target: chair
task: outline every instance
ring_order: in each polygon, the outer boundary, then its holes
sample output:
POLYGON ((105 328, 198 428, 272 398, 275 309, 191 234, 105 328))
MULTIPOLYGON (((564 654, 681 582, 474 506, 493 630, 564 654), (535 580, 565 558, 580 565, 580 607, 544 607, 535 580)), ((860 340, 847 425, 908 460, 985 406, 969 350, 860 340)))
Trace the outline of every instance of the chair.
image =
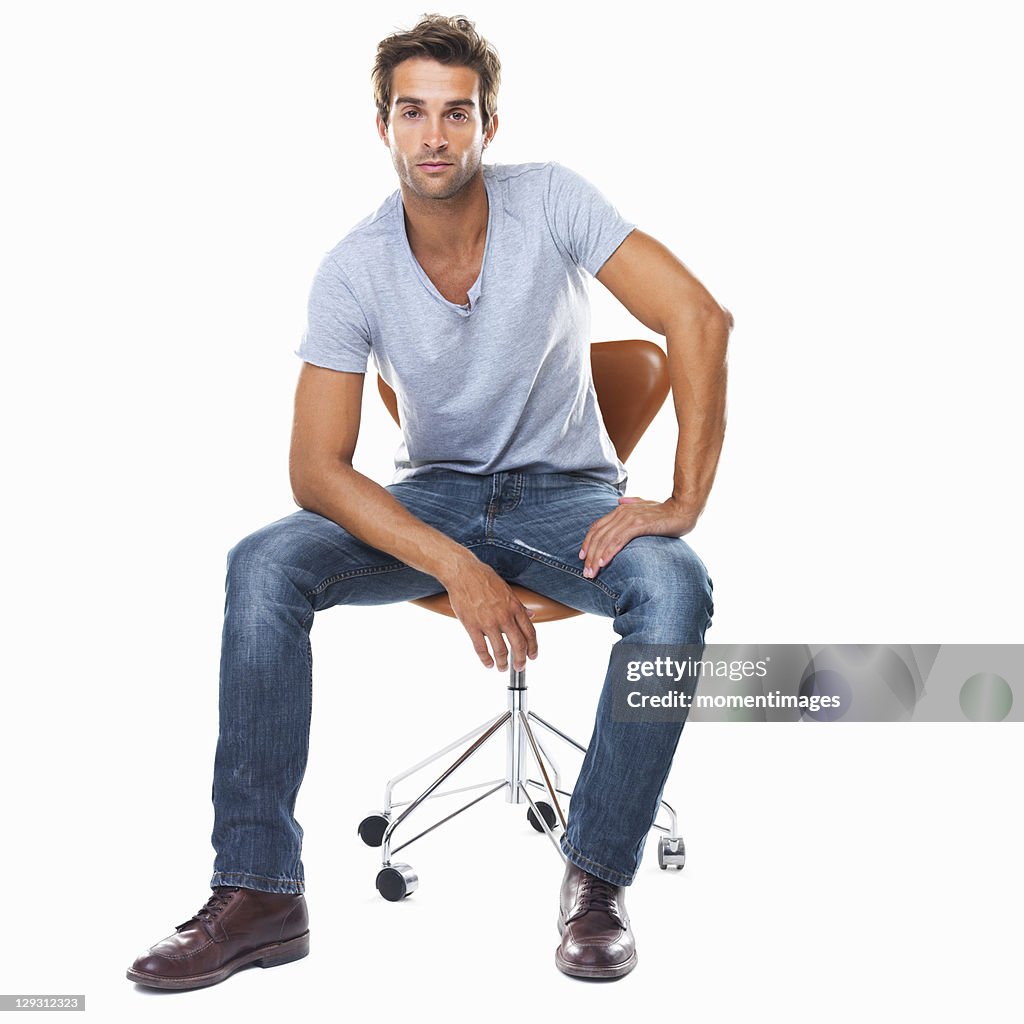
MULTIPOLYGON (((527 819, 538 832, 545 832, 564 860, 554 829, 566 827, 566 818, 558 797, 572 798, 562 786, 561 772, 547 748, 539 740, 534 726, 585 754, 587 748, 527 708, 526 670, 517 672, 510 663, 507 709, 391 779, 386 784, 383 810, 369 815, 359 824, 359 835, 368 846, 382 847, 382 866, 375 883, 383 898, 396 903, 418 888, 418 876, 409 864, 392 862, 392 855, 490 795, 503 790, 509 803, 528 803, 527 819), (446 780, 504 727, 506 735, 506 777, 439 792, 446 780), (397 846, 395 832, 428 799, 479 789, 486 791, 397 846), (411 800, 396 801, 392 798, 395 785, 467 742, 468 746, 429 786, 411 800), (542 779, 530 778, 527 762, 527 748, 542 779), (551 801, 532 799, 530 787, 543 790, 551 801)), ((662 348, 646 340, 622 340, 591 345, 592 376, 606 428, 620 459, 626 461, 669 393, 667 358, 662 348)), ((660 809, 668 813, 670 826, 654 825, 662 834, 657 849, 661 869, 684 867, 685 851, 673 808, 662 799, 660 809)), ((511 586, 514 593, 531 612, 534 625, 574 617, 582 612, 519 586, 511 586)), ((446 592, 411 602, 430 611, 455 618, 446 592)), ((379 376, 379 394, 396 422, 400 425, 396 394, 379 376)))

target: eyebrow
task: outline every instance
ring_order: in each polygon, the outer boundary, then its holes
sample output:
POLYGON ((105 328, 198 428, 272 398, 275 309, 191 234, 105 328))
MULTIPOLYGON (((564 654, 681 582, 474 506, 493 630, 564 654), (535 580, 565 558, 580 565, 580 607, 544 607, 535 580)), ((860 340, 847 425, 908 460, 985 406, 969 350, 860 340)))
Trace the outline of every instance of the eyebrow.
MULTIPOLYGON (((427 104, 425 100, 419 98, 400 96, 395 101, 395 105, 410 104, 420 106, 426 106, 427 104)), ((475 102, 470 98, 463 98, 445 102, 443 107, 461 106, 476 107, 475 102)))

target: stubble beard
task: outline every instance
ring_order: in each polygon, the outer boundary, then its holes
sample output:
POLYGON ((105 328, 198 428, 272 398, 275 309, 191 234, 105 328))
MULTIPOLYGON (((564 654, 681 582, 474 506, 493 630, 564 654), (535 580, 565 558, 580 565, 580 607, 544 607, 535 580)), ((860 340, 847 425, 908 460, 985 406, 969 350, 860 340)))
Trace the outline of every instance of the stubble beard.
POLYGON ((397 153, 393 157, 393 161, 400 180, 419 197, 443 201, 457 197, 468 185, 479 171, 482 163, 482 149, 470 166, 464 166, 453 160, 451 169, 443 179, 436 179, 419 169, 415 162, 397 153))

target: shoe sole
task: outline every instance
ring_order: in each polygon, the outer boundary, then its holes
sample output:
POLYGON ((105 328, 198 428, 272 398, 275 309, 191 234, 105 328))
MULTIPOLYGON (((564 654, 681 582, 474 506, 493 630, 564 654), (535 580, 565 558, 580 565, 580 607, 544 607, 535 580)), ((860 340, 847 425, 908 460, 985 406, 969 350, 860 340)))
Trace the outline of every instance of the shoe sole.
MULTIPOLYGON (((560 947, 556 949, 555 957, 556 965, 561 972, 574 977, 593 979, 613 979, 621 977, 629 973, 636 967, 638 960, 636 951, 625 961, 620 964, 607 967, 587 967, 570 963, 562 958, 560 947)), ((560 910, 557 924, 559 935, 563 934, 565 927, 560 910)))
POLYGON ((254 964, 263 968, 278 966, 303 958, 309 954, 309 931, 290 940, 270 944, 240 955, 217 970, 203 974, 175 978, 159 976, 129 968, 126 975, 128 979, 144 986, 165 989, 185 990, 210 986, 225 980, 241 967, 254 964))

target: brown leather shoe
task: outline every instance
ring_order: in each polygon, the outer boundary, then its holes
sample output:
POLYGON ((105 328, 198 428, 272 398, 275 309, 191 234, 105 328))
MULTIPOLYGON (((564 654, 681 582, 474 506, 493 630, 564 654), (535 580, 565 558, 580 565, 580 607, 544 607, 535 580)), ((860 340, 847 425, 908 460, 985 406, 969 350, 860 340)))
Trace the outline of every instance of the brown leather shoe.
POLYGON ((305 957, 309 950, 308 914, 303 894, 270 893, 245 888, 221 886, 214 888, 212 896, 194 917, 176 927, 176 933, 163 939, 138 958, 127 972, 127 978, 141 985, 167 989, 191 989, 212 985, 224 980, 239 968, 251 963, 264 967, 276 966, 305 957))
POLYGON ((566 974, 584 978, 617 978, 628 974, 637 964, 635 944, 624 902, 624 887, 612 885, 568 862, 561 887, 558 925, 562 940, 555 957, 557 967, 566 974))

